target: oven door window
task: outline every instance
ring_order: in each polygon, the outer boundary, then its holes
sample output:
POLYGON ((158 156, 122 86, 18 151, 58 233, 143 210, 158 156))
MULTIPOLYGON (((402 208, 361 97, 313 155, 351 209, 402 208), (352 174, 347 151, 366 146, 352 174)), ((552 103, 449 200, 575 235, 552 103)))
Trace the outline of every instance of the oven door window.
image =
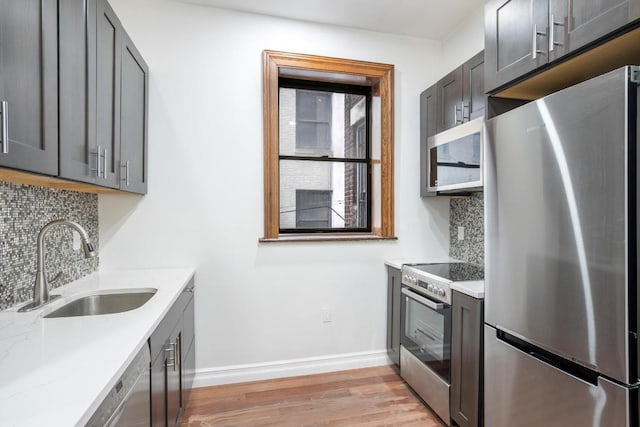
POLYGON ((450 378, 449 369, 450 362, 451 310, 450 306, 445 304, 443 308, 436 310, 431 308, 408 296, 403 295, 403 329, 401 339, 403 346, 429 367, 444 380, 448 383, 450 378))

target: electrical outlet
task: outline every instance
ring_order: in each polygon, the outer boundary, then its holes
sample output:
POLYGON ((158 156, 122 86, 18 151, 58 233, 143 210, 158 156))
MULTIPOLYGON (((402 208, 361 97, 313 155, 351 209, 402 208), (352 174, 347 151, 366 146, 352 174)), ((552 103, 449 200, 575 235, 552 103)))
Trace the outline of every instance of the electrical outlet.
POLYGON ((465 228, 462 226, 458 226, 458 240, 460 241, 464 240, 465 228))
POLYGON ((332 321, 332 314, 331 310, 327 309, 322 309, 321 312, 321 322, 324 323, 331 323, 332 321))

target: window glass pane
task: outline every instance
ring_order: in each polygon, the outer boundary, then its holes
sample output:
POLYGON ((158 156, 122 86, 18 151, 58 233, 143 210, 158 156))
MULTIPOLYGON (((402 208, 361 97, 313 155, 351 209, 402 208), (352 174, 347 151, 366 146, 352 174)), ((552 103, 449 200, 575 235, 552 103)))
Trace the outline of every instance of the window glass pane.
POLYGON ((280 88, 279 105, 279 154, 289 156, 325 156, 341 158, 352 158, 365 159, 367 152, 367 123, 366 116, 367 112, 366 97, 362 95, 340 93, 302 89, 280 88))
POLYGON ((369 228, 368 219, 368 210, 369 198, 367 168, 366 163, 352 163, 300 160, 280 160, 280 229, 318 229, 369 228))

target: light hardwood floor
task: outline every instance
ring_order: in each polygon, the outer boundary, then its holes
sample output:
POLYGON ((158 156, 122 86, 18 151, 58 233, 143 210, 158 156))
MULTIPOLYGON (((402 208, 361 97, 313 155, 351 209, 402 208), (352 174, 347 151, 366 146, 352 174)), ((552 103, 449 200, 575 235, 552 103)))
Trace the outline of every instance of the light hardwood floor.
POLYGON ((398 426, 445 427, 441 420, 427 408, 393 369, 385 366, 323 374, 194 389, 183 417, 182 426, 196 427, 223 426, 268 426, 291 427, 314 426, 347 426, 351 427, 398 426))

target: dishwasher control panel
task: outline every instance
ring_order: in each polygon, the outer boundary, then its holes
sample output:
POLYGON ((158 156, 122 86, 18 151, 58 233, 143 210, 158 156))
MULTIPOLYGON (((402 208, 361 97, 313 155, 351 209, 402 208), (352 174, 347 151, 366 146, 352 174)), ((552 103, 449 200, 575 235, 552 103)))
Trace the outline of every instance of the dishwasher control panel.
POLYGON ((150 369, 150 352, 148 343, 146 343, 116 383, 109 391, 105 398, 86 424, 87 427, 115 426, 120 418, 120 412, 124 406, 127 399, 136 385, 141 381, 149 381, 150 369))

